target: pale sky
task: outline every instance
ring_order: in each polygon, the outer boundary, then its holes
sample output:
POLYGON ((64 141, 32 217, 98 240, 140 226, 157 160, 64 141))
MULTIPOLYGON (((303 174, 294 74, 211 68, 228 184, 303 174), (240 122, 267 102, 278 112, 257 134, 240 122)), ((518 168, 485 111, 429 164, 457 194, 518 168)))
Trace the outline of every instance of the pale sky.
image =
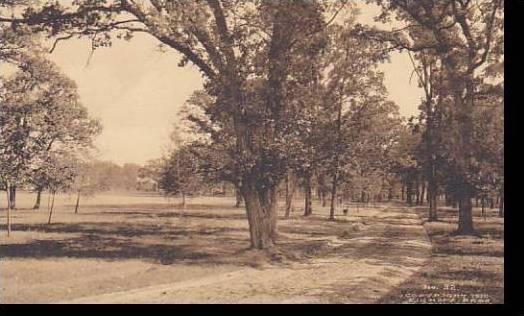
MULTIPOLYGON (((169 48, 165 53, 158 50, 158 41, 146 34, 137 34, 131 41, 115 40, 111 48, 96 49, 87 66, 87 61, 91 51, 89 41, 74 39, 60 42, 50 57, 70 78, 76 81, 82 102, 89 110, 91 115, 100 119, 104 128, 102 133, 96 141, 99 152, 97 158, 122 163, 126 162, 143 163, 150 159, 158 158, 168 146, 170 133, 178 110, 194 90, 201 89, 203 80, 194 66, 178 67, 179 54, 169 48)), ((391 99, 399 105, 401 115, 407 116, 416 115, 421 94, 414 81, 408 83, 412 68, 407 54, 394 53, 389 64, 383 64, 382 69, 386 75, 386 83, 391 99)), ((374 14, 374 10, 364 10, 362 19, 367 20, 374 14)))

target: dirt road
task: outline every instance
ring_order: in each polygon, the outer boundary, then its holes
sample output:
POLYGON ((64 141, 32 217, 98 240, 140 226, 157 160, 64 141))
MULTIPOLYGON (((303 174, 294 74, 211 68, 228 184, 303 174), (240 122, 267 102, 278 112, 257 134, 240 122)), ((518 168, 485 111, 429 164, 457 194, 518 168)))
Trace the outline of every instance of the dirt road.
MULTIPOLYGON (((417 215, 405 208, 387 208, 366 209, 347 218, 347 232, 339 236, 319 236, 318 240, 325 242, 327 251, 323 255, 302 260, 267 265, 261 268, 240 267, 236 270, 202 275, 188 278, 180 281, 78 298, 57 303, 373 303, 386 294, 417 271, 422 268, 430 253, 431 245, 417 215)), ((290 241, 297 237, 295 233, 287 231, 282 233, 283 238, 290 241)))

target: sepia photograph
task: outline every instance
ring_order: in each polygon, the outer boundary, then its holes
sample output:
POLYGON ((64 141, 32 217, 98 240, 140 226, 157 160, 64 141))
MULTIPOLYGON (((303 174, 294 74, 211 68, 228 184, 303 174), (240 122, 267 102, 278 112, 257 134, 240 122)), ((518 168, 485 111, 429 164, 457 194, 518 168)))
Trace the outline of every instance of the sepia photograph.
POLYGON ((0 0, 0 305, 23 304, 383 304, 505 304, 504 191, 504 0, 0 0))

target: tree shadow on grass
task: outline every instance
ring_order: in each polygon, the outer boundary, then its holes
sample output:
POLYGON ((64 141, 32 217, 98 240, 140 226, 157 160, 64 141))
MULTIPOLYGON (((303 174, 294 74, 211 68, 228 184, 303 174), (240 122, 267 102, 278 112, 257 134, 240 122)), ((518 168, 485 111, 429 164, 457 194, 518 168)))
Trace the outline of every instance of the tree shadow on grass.
MULTIPOLYGON (((81 258, 92 258, 106 260, 135 259, 147 260, 164 264, 170 264, 178 262, 201 264, 235 263, 235 256, 249 244, 247 228, 202 226, 196 227, 170 227, 166 225, 156 225, 140 223, 133 224, 119 223, 100 223, 89 222, 70 224, 56 223, 48 225, 44 224, 13 224, 13 235, 20 231, 30 231, 44 233, 41 238, 26 243, 0 244, 0 255, 4 258, 34 258, 38 259, 56 257, 81 258)), ((241 257, 237 263, 243 264, 241 257)))

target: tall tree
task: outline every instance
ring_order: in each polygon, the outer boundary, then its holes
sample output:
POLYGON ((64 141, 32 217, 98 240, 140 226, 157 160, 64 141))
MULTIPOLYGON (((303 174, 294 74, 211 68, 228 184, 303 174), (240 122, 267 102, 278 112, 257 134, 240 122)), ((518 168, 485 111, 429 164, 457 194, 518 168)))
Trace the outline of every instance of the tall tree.
POLYGON ((203 178, 199 171, 199 165, 198 158, 190 149, 187 145, 173 151, 163 167, 161 173, 159 185, 163 190, 166 195, 171 195, 180 194, 182 198, 182 207, 186 208, 186 196, 191 195, 201 190, 206 185, 203 178))
POLYGON ((480 70, 488 64, 499 60, 503 54, 503 0, 470 1, 454 0, 441 1, 437 0, 412 1, 408 0, 372 0, 383 9, 379 19, 383 22, 391 21, 392 16, 404 24, 404 27, 386 32, 374 32, 374 38, 392 43, 395 48, 434 55, 438 58, 447 74, 445 82, 453 103, 449 108, 449 129, 451 133, 448 155, 450 168, 455 176, 453 183, 459 203, 458 234, 474 234, 471 200, 475 193, 472 183, 472 169, 475 169, 473 139, 473 115, 475 104, 475 96, 483 76, 480 70))
POLYGON ((255 248, 266 248, 273 245, 276 235, 276 188, 283 175, 284 163, 278 143, 285 120, 280 119, 287 105, 284 101, 286 80, 289 74, 288 61, 292 56, 294 46, 305 38, 323 28, 327 22, 324 13, 340 4, 324 3, 317 1, 226 1, 214 0, 191 2, 110 0, 96 1, 74 1, 72 6, 65 7, 53 1, 38 8, 28 8, 20 19, 0 18, 0 22, 27 23, 34 26, 36 30, 47 31, 52 35, 61 34, 61 39, 82 35, 91 36, 95 46, 105 45, 110 39, 109 31, 123 31, 119 34, 128 36, 136 32, 146 32, 182 54, 182 65, 190 62, 197 66, 207 79, 206 90, 218 100, 216 113, 222 114, 212 117, 214 121, 224 121, 233 126, 236 146, 236 166, 241 181, 240 190, 244 198, 250 227, 251 244, 255 248), (252 96, 249 87, 252 76, 263 79, 262 89, 254 92, 259 95, 252 96))
POLYGON ((48 181, 44 170, 48 170, 50 155, 67 152, 71 155, 84 155, 92 146, 93 138, 101 131, 99 122, 90 118, 86 109, 79 102, 75 84, 69 79, 61 74, 52 63, 46 60, 38 53, 22 55, 17 61, 18 71, 4 79, 0 96, 0 176, 6 185, 10 202, 8 209, 12 208, 14 204, 12 197, 16 186, 31 182, 41 187, 48 181))

